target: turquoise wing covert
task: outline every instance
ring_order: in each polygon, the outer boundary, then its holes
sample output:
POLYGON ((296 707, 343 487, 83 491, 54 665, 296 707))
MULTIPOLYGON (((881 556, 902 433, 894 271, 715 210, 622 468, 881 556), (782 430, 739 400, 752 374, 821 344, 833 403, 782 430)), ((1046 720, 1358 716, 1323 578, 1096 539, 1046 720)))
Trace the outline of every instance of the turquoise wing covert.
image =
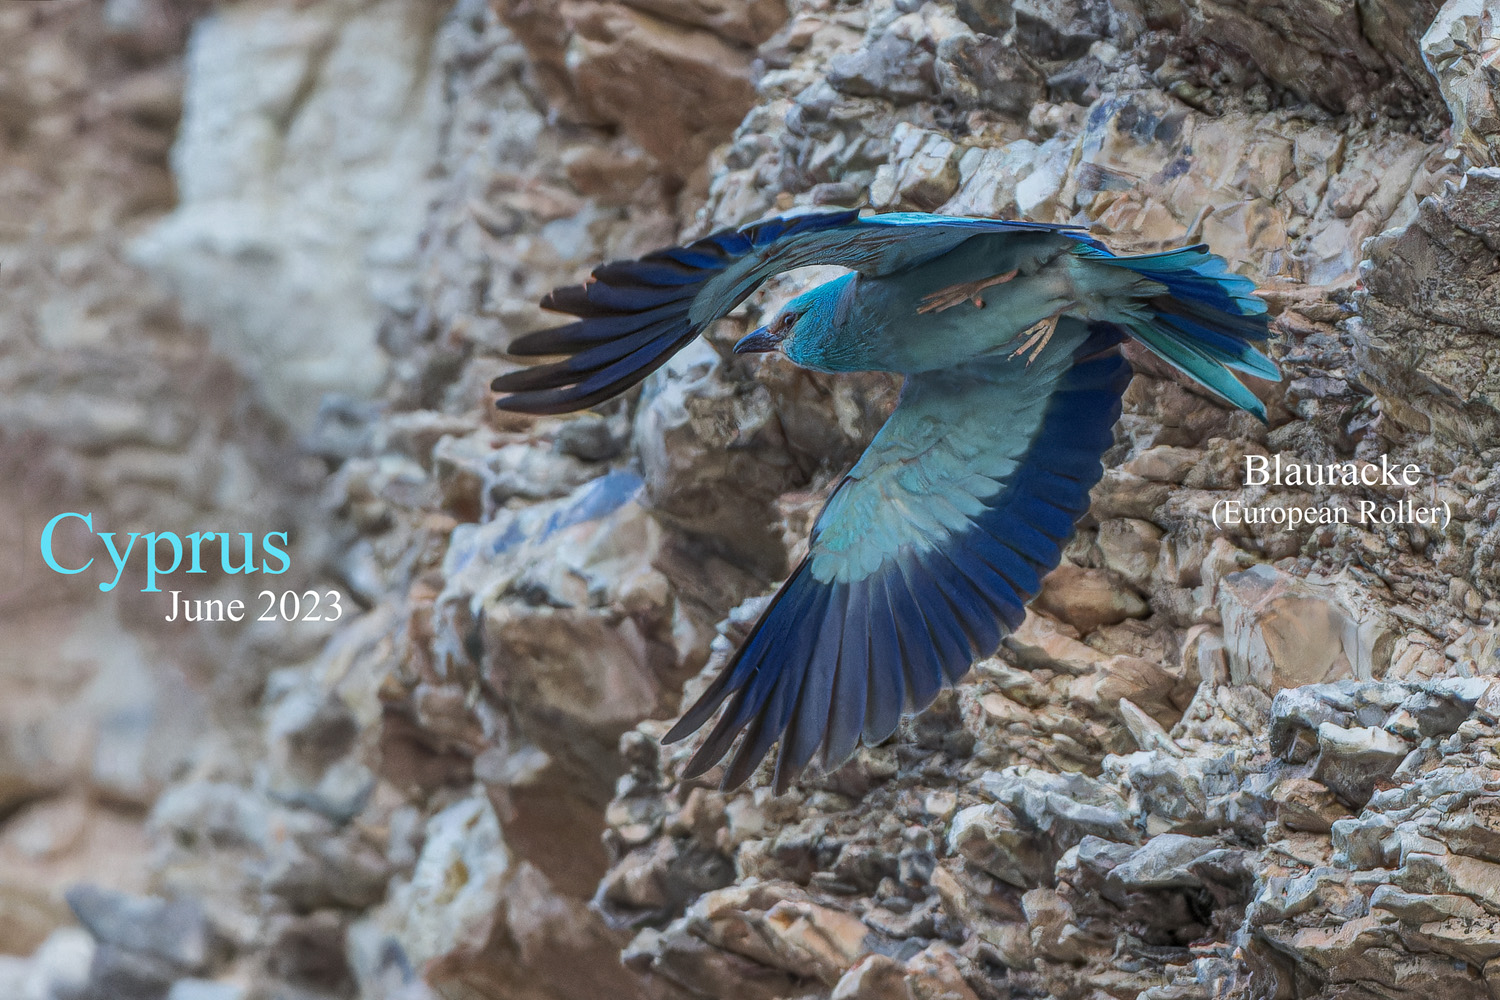
POLYGON ((742 730, 745 734, 723 777, 726 788, 745 781, 779 738, 775 785, 779 794, 821 747, 826 765, 846 760, 861 739, 872 745, 892 735, 903 712, 918 711, 967 671, 975 659, 995 653, 1003 634, 1019 626, 1043 576, 1055 567, 1098 479, 1131 371, 1117 349, 1124 332, 1111 326, 1066 319, 1037 363, 999 358, 909 377, 897 409, 825 506, 813 531, 808 555, 777 594, 731 662, 665 738, 670 743, 703 726, 726 700, 728 706, 687 767, 687 777, 703 774, 725 756, 742 730))
MULTIPOLYGON (((663 248, 637 260, 612 262, 595 269, 586 283, 557 289, 541 301, 544 308, 579 317, 576 322, 518 337, 506 349, 518 356, 570 355, 564 360, 508 373, 493 380, 492 390, 512 394, 496 401, 500 409, 537 414, 561 413, 586 408, 611 397, 640 382, 717 319, 723 317, 773 274, 812 264, 845 266, 870 276, 890 274, 932 260, 978 234, 1039 231, 1072 234, 1080 227, 895 212, 861 219, 853 210, 775 218, 737 229, 720 231, 685 247, 663 248)), ((1092 244, 1080 231, 1079 242, 1092 244)))

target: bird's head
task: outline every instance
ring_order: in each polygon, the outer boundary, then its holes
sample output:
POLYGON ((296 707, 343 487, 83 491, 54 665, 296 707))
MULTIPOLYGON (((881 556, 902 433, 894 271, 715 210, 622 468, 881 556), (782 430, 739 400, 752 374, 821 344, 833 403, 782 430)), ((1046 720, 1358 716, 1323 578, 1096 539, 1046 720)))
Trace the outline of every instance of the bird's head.
POLYGON ((793 299, 785 305, 771 323, 746 335, 735 344, 733 350, 738 354, 780 351, 789 359, 803 367, 826 369, 830 367, 830 355, 838 340, 837 333, 848 310, 848 293, 857 275, 849 274, 818 286, 793 299))

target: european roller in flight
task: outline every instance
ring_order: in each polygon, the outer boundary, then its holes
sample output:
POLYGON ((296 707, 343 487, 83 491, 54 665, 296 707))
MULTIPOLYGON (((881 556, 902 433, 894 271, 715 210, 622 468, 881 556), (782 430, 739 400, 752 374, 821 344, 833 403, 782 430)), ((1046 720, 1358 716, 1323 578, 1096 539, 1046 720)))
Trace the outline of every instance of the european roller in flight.
POLYGON ((724 787, 741 785, 779 740, 774 782, 779 794, 819 751, 828 769, 893 735, 903 713, 919 712, 1017 628, 1089 504, 1131 374, 1120 345, 1133 339, 1197 383, 1264 420, 1264 407, 1234 373, 1279 381, 1277 368, 1253 346, 1268 336, 1268 316, 1253 284, 1202 245, 1136 256, 1116 255, 1080 227, 912 213, 873 215, 836 211, 775 218, 595 269, 586 283, 554 290, 541 304, 577 320, 515 339, 511 355, 567 357, 495 378, 501 410, 552 415, 591 406, 634 386, 771 276, 806 265, 839 265, 851 271, 792 299, 771 323, 736 342, 736 353, 778 351, 796 365, 823 372, 889 371, 904 376, 898 406, 829 498, 812 528, 808 553, 779 589, 738 651, 664 739, 680 741, 723 711, 685 769, 687 778, 705 774, 734 749, 723 776, 724 787))

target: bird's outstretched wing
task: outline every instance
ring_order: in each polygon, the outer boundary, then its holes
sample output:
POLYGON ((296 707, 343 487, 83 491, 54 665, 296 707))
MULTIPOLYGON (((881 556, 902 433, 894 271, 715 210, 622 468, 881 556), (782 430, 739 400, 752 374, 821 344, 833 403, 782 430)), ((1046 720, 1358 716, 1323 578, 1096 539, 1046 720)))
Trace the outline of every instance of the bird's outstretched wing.
POLYGON ((1012 232, 1073 232, 1080 227, 897 212, 861 218, 853 210, 774 218, 738 229, 724 230, 685 246, 661 249, 634 261, 616 261, 596 268, 586 283, 557 289, 542 300, 542 307, 578 317, 576 322, 522 336, 508 346, 509 353, 522 356, 569 355, 565 360, 505 374, 492 381, 493 391, 511 393, 495 403, 500 409, 539 414, 568 412, 594 405, 640 382, 715 320, 727 314, 768 278, 783 271, 814 264, 845 266, 870 276, 890 274, 932 260, 978 234, 1012 232))
POLYGON ((723 777, 730 788, 747 779, 775 741, 781 740, 775 782, 780 793, 821 746, 825 763, 835 765, 849 756, 859 740, 876 744, 894 732, 902 712, 920 710, 1023 621, 1025 602, 1039 591, 1041 577, 1055 567, 1098 479, 1131 372, 1117 350, 1124 332, 1105 324, 1087 330, 1077 319, 1063 318, 1053 343, 1030 368, 1020 360, 994 359, 908 377, 900 404, 818 517, 808 555, 781 589, 735 657, 665 738, 677 741, 701 727, 726 700, 724 712, 689 764, 687 776, 701 775, 724 757, 741 731, 745 734, 723 777))

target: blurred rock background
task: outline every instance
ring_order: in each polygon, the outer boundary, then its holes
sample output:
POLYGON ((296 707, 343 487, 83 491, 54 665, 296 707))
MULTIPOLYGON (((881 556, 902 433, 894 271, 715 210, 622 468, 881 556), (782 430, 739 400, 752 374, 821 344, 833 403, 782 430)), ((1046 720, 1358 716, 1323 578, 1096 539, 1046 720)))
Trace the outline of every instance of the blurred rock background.
MULTIPOLYGON (((1494 0, 1321 0, 1303 5, 1182 0, 397 0, 52 0, 0 5, 0 716, 0 996, 37 1000, 529 1000, 741 998, 1166 1000, 1500 996, 1500 472, 1500 8, 1494 0), (798 206, 859 205, 1080 222, 1127 250, 1204 239, 1267 289, 1285 382, 1267 387, 1268 428, 1141 363, 1091 513, 1021 632, 897 738, 781 798, 676 779, 688 749, 656 743, 682 700, 716 670, 786 570, 826 490, 878 427, 894 397, 886 378, 830 379, 726 351, 748 320, 729 320, 629 398, 565 419, 498 415, 486 391, 510 337, 554 322, 533 303, 597 263, 798 206), (48 572, 36 547, 48 518, 91 511, 97 531, 291 531, 292 571, 271 579, 214 573, 165 588, 251 603, 263 588, 338 594, 338 623, 167 624, 165 596, 48 572), (1302 507, 1333 499, 1450 504, 1447 527, 1212 525, 1215 502, 1302 507), (1427 473, 1414 491, 1243 487, 1245 454, 1420 464, 1427 473)), ((807 280, 793 274, 752 302, 750 320, 807 280)))

